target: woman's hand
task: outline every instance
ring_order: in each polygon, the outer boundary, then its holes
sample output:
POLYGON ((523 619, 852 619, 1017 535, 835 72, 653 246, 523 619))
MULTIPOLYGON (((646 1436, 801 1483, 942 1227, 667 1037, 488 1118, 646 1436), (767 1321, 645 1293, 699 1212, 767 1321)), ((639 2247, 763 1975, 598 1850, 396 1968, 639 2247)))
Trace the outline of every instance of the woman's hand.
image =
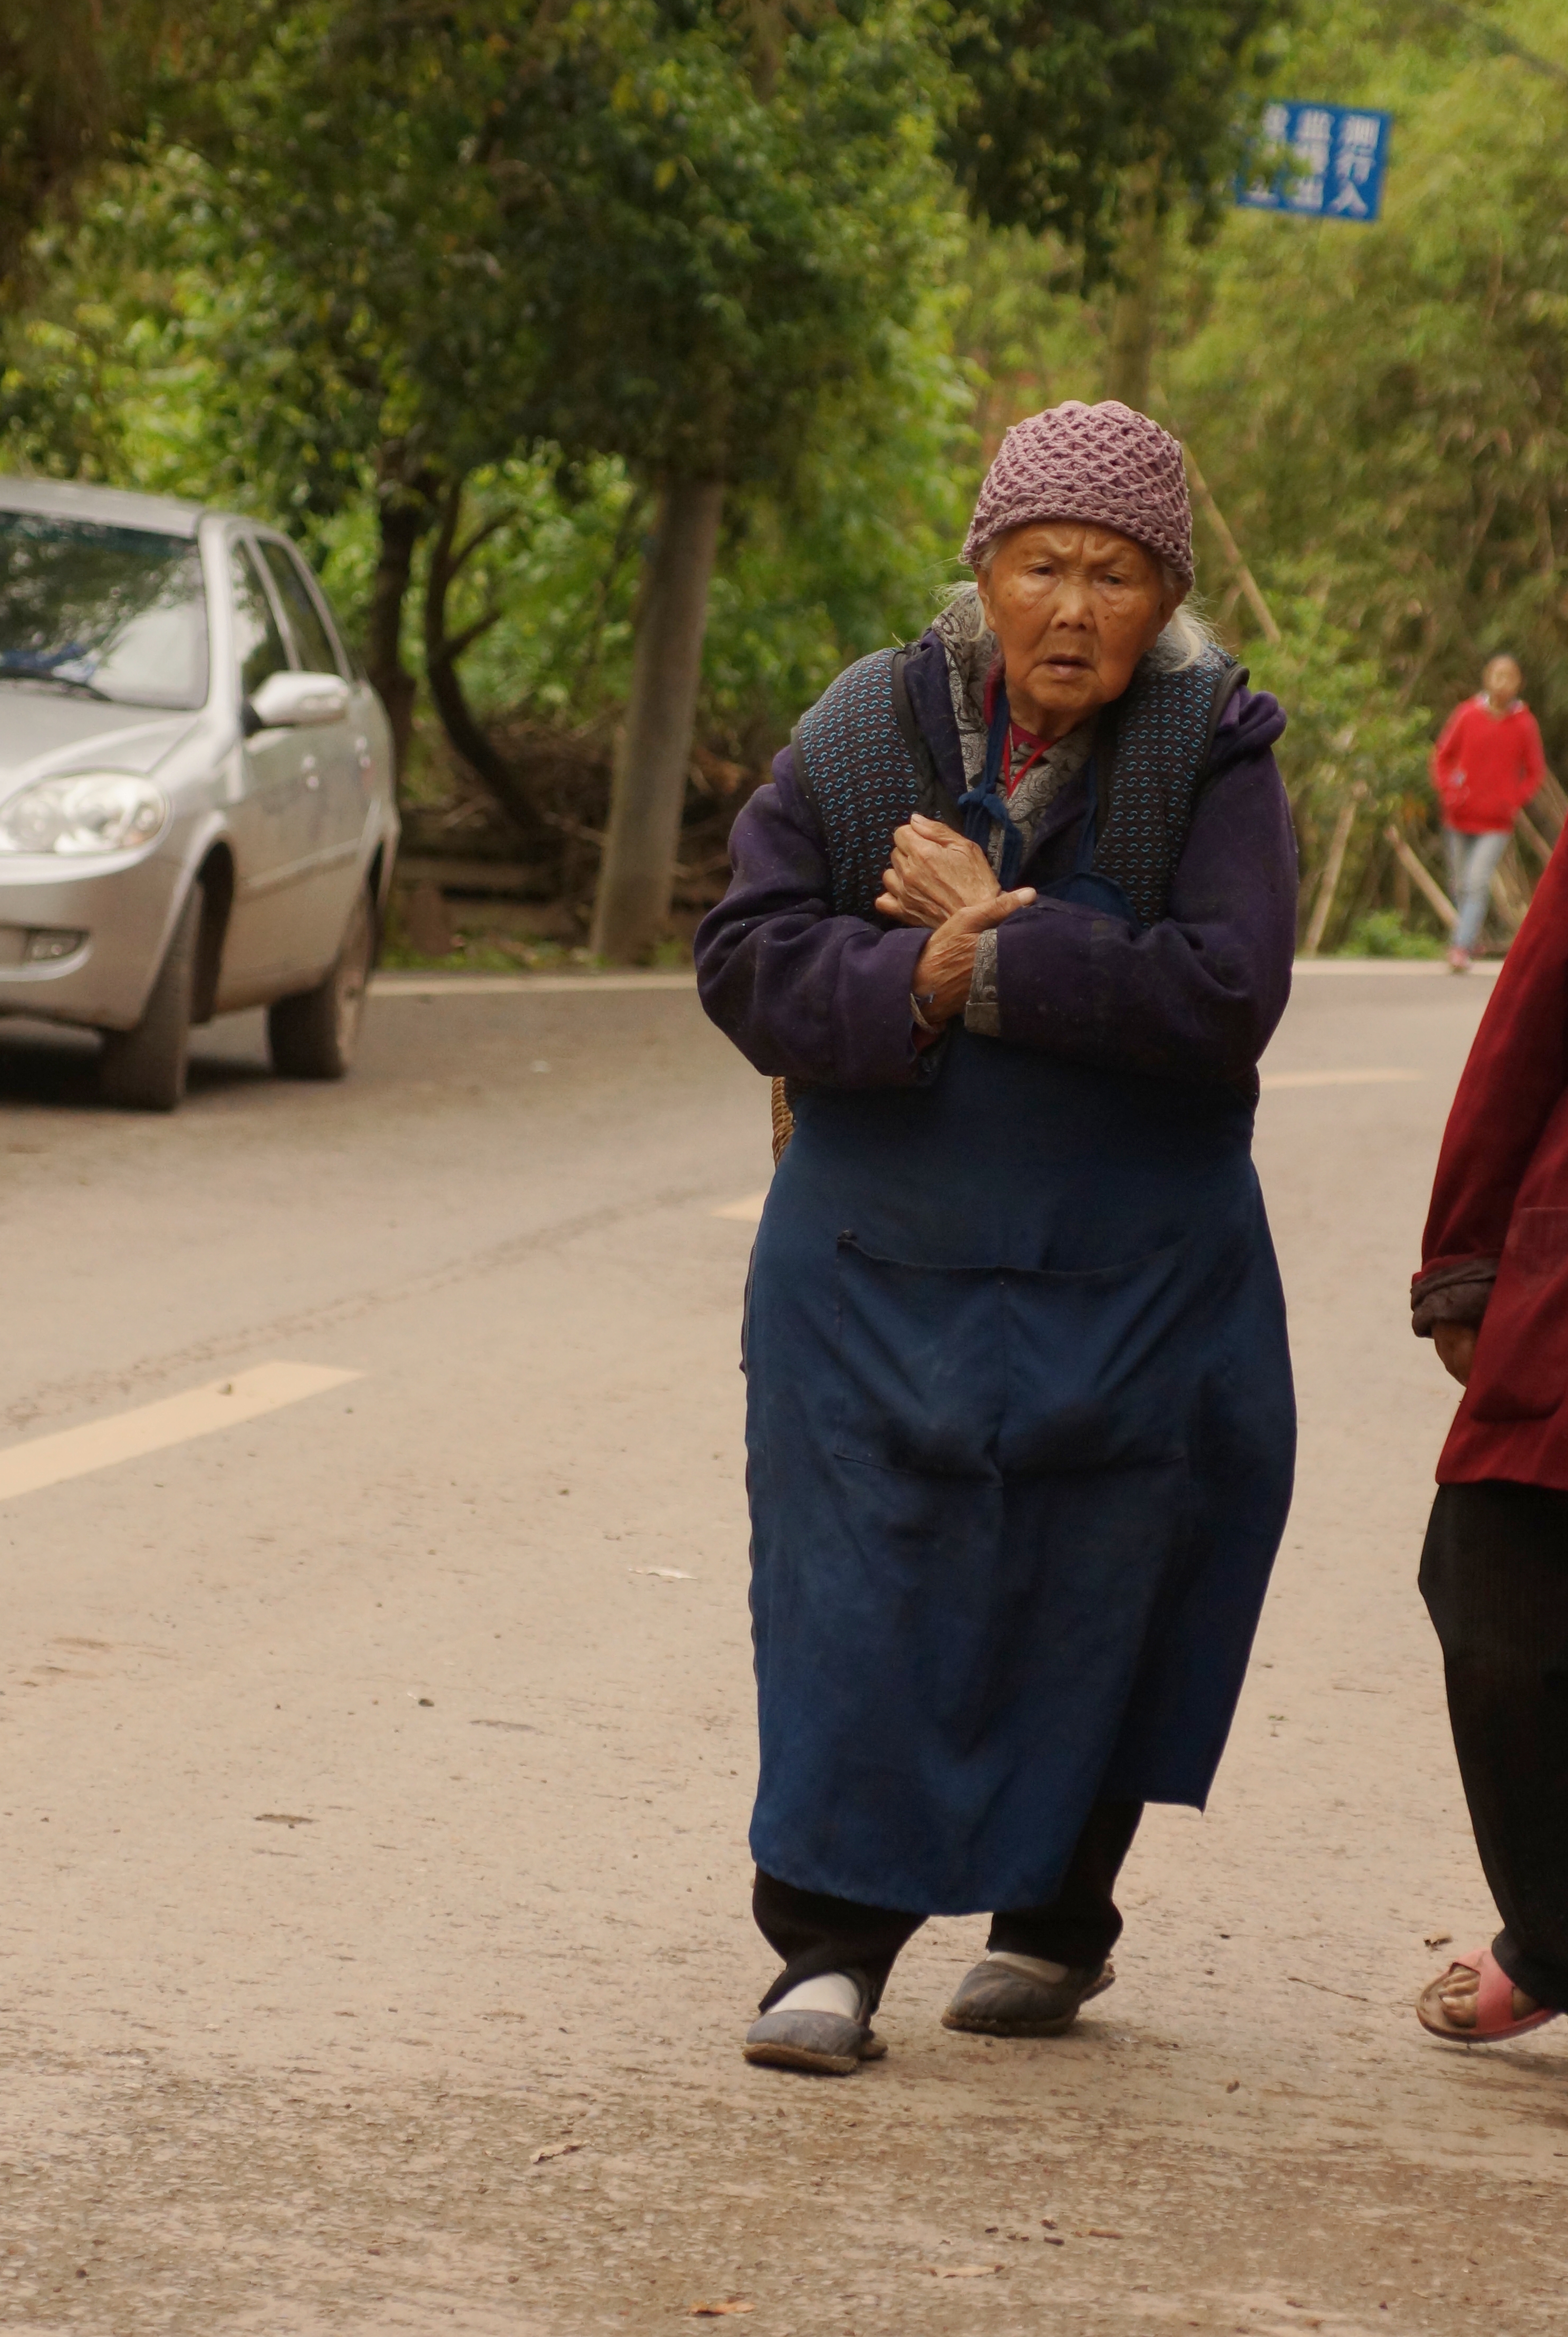
POLYGON ((960 908, 936 928, 916 963, 912 989, 927 1024, 944 1024, 962 1012, 969 996, 978 941, 981 933, 996 925, 1037 898, 1034 888, 1028 887, 1006 894, 996 889, 988 900, 960 908))
POLYGON ((916 813, 910 822, 895 832, 892 865, 884 874, 884 889, 875 904, 879 913, 904 924, 936 929, 960 910, 994 902, 1001 895, 998 881, 980 846, 938 821, 916 813))
POLYGON ((1450 1322, 1440 1322, 1434 1326, 1433 1340, 1439 1358, 1447 1372, 1462 1385, 1466 1385, 1472 1371, 1477 1335, 1476 1326, 1450 1322))

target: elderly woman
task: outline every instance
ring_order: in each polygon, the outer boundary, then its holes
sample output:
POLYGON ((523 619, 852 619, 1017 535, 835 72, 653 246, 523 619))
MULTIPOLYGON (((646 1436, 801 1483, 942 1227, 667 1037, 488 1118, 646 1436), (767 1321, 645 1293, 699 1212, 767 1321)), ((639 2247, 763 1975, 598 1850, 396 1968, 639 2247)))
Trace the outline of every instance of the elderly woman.
POLYGON ((1065 404, 1012 429, 985 483, 963 553, 976 574, 915 647, 862 659, 828 689, 734 826, 732 885, 696 942, 703 1005, 758 1070, 785 1078, 794 1119, 756 1244, 744 1334, 761 1769, 752 1828, 756 1921, 784 1963, 744 2044, 749 2060, 844 2074, 882 2049, 869 2024, 899 1949, 928 1914, 991 1912, 989 1946, 943 2015, 947 2027, 1005 2036, 1056 2034, 1112 1980, 1115 1879, 1147 1801, 1203 1804, 1227 1735, 1289 1496, 1295 1427, 1281 1293, 1250 1150, 1259 1058, 1287 1002, 1294 937, 1295 856, 1288 807, 1270 750, 1284 719, 1181 605, 1192 580, 1190 508, 1177 442, 1125 406, 1065 404))

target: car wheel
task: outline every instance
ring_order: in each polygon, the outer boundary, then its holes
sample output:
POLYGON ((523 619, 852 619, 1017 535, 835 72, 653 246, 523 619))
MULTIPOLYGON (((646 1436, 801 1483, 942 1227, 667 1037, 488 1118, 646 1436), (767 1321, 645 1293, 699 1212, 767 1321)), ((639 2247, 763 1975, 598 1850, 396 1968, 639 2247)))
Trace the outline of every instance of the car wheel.
POLYGON ((105 1032, 99 1064, 99 1090, 105 1100, 126 1109, 173 1111, 185 1093, 199 941, 204 904, 203 889, 199 881, 191 885, 142 1019, 131 1031, 105 1032))
POLYGON ((358 895, 332 970, 314 990, 275 1002, 268 1011, 269 1044, 273 1068, 282 1077, 327 1080, 344 1077, 351 1067, 363 1013, 366 990, 375 954, 377 914, 368 888, 358 895))

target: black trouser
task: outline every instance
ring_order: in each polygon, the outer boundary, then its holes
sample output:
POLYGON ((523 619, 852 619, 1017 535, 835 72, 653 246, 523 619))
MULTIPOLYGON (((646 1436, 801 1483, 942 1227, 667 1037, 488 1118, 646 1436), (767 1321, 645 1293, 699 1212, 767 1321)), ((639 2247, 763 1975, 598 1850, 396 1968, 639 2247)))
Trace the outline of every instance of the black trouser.
MULTIPOLYGON (((764 2012, 784 1993, 806 1980, 835 1970, 864 1974, 875 2010, 897 1953, 927 1918, 923 1912, 890 1911, 798 1889, 757 1869, 752 1908, 759 1928, 786 1964, 759 2007, 764 2012)), ((1046 1906, 999 1912, 993 1918, 987 1948, 1046 1959, 1067 1966, 1099 1968, 1120 1935, 1123 1921, 1112 1898, 1114 1885, 1143 1811, 1139 1802, 1104 1801, 1095 1804, 1087 1819, 1056 1897, 1046 1906)))
POLYGON ((1544 2004, 1568 2009, 1568 1492, 1493 1481, 1439 1488, 1419 1569, 1420 1587, 1442 1646, 1453 1734, 1481 1863, 1504 1925, 1492 1951, 1516 1987, 1544 2004))

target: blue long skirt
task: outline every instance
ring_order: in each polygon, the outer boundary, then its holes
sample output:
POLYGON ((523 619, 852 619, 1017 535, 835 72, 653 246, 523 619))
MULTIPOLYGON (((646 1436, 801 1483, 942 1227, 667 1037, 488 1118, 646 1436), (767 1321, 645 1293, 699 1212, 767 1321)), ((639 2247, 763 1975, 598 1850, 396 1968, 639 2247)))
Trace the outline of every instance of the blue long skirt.
POLYGON ((1228 1091, 1085 1067, 956 1031, 930 1083, 913 1090, 805 1093, 759 1230, 747 1310, 748 1441, 761 1765, 750 1843, 759 1865, 793 1885, 893 1909, 948 1913, 1043 1904, 1054 1896, 1090 1805, 1101 1796, 1203 1804, 1229 1730, 1290 1495, 1295 1423, 1282 1295, 1250 1152, 1251 1109, 1228 1091))

